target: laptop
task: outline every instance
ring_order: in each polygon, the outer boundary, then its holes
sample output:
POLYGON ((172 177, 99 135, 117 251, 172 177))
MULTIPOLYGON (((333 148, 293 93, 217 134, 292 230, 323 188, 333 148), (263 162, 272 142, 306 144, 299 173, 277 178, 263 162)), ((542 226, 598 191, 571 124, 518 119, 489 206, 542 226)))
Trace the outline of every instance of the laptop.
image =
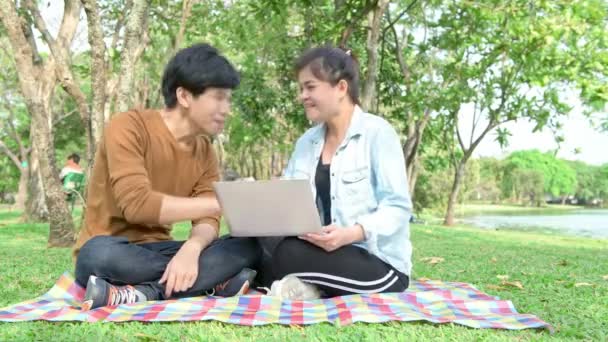
POLYGON ((306 233, 321 232, 322 224, 313 197, 309 180, 263 180, 261 181, 244 181, 214 182, 214 188, 232 236, 239 237, 295 236, 302 235, 306 233))

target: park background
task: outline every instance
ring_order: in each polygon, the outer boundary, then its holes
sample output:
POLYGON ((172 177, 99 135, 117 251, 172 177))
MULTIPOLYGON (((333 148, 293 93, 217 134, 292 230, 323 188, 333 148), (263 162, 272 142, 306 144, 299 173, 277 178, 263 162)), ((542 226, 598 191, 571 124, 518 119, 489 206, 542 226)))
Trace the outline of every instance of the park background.
MULTIPOLYGON (((68 248, 72 243, 80 224, 85 202, 77 195, 68 203, 58 174, 68 155, 79 152, 87 176, 105 123, 114 113, 137 107, 161 108, 160 80, 165 63, 179 48, 205 41, 219 48, 241 72, 242 84, 234 93, 232 111, 224 133, 213 139, 225 177, 267 179, 281 174, 297 138, 310 126, 297 99, 297 87, 292 67, 297 56, 308 47, 329 44, 351 48, 360 63, 362 107, 387 119, 400 133, 414 208, 414 277, 470 282, 488 292, 513 300, 520 311, 533 313, 557 326, 556 336, 527 332, 476 331, 449 325, 444 326, 389 324, 374 326, 359 324, 345 328, 343 338, 360 339, 396 338, 403 339, 526 339, 549 338, 605 340, 608 329, 608 155, 605 150, 608 145, 608 5, 604 0, 424 1, 351 0, 173 1, 113 0, 1 1, 0 47, 0 266, 0 306, 35 297, 49 288, 62 272, 72 267, 68 248)), ((338 339, 333 326, 323 325, 303 329, 274 327, 252 330, 212 323, 164 325, 160 324, 90 325, 30 323, 0 326, 0 340, 28 336, 34 339, 108 336, 123 339, 174 339, 182 335, 189 339, 277 339, 294 338, 338 339)), ((176 237, 186 237, 187 225, 176 225, 176 237)))

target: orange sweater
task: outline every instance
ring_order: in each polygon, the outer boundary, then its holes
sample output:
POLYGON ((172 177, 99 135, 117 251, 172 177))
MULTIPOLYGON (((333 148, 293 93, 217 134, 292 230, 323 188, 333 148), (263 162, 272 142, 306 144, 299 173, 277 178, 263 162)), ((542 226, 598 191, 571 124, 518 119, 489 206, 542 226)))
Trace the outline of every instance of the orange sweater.
MULTIPOLYGON (((93 170, 88 186, 85 223, 74 247, 74 257, 77 257, 80 248, 92 237, 101 235, 124 236, 134 243, 139 243, 171 240, 171 226, 158 224, 163 195, 186 197, 215 196, 212 183, 219 180, 218 162, 211 142, 205 137, 197 137, 192 150, 187 152, 179 145, 165 124, 159 112, 155 110, 123 112, 114 116, 104 129, 104 136, 98 145, 93 170)), ((192 224, 207 223, 219 230, 219 216, 197 218, 192 224)))

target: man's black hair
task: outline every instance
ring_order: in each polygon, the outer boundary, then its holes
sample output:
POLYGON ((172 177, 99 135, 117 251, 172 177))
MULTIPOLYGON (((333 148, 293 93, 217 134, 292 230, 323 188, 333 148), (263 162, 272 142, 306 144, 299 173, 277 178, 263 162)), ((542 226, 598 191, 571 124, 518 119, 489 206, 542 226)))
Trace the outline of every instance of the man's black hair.
POLYGON ((177 88, 182 87, 192 93, 195 97, 201 94, 209 87, 234 89, 239 85, 240 81, 239 74, 226 58, 219 54, 218 50, 210 45, 202 42, 179 51, 169 62, 165 68, 162 80, 162 93, 167 108, 174 108, 177 104, 177 97, 176 92, 177 88))

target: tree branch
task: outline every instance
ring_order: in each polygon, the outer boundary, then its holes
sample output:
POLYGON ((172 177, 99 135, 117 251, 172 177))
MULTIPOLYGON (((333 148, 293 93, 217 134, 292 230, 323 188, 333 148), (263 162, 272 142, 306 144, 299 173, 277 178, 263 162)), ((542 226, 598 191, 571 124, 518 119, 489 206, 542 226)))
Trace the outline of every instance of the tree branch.
MULTIPOLYGON (((405 62, 403 58, 401 45, 395 27, 391 26, 392 31, 395 42, 395 52, 399 66, 406 82, 406 86, 407 88, 411 76, 410 75, 409 69, 405 62)), ((407 38, 404 33, 404 44, 408 45, 407 44, 407 38)), ((387 11, 387 19, 390 20, 390 11, 387 11)))
POLYGON ((77 0, 64 0, 64 11, 61 24, 58 32, 57 39, 54 39, 50 33, 37 5, 33 0, 25 0, 24 4, 31 14, 34 21, 34 25, 37 30, 41 32, 43 40, 45 41, 54 56, 69 55, 69 50, 74 37, 79 20, 80 4, 77 0))
POLYGON ((455 156, 454 145, 453 141, 454 127, 452 126, 448 128, 450 129, 444 129, 443 132, 444 137, 443 141, 449 153, 450 160, 453 166, 456 167, 457 165, 457 161, 455 156), (448 130, 451 136, 449 138, 448 135, 448 130))
POLYGON ((65 113, 61 116, 56 118, 52 121, 52 125, 54 126, 58 124, 62 121, 66 119, 68 117, 79 111, 76 109, 74 109, 70 111, 66 113, 65 113))
MULTIPOLYGON (((41 56, 39 55, 36 42, 35 39, 32 28, 29 22, 25 20, 21 19, 22 23, 21 22, 23 34, 25 35, 26 39, 30 46, 32 50, 32 63, 36 64, 40 64, 43 61, 41 56)), ((21 7, 23 7, 24 6, 22 2, 21 7)))
POLYGON ((55 40, 52 36, 48 30, 46 23, 41 15, 36 3, 32 0, 25 0, 23 4, 29 11, 33 19, 33 23, 36 28, 42 35, 43 40, 45 41, 51 50, 57 49, 55 40))
POLYGON ((0 151, 4 152, 4 154, 8 156, 17 167, 17 168, 21 169, 21 162, 17 156, 17 155, 12 152, 5 144, 1 139, 0 141, 0 151))
POLYGON ((191 14, 193 5, 197 3, 197 0, 183 0, 182 14, 178 32, 175 38, 173 49, 172 53, 176 51, 180 46, 185 34, 185 30, 187 22, 191 14))
POLYGON ((24 31, 27 26, 23 19, 18 14, 14 1, 6 1, 4 5, 0 6, 0 19, 5 29, 9 39, 16 71, 19 75, 19 85, 23 96, 32 98, 36 96, 35 90, 40 88, 37 83, 39 83, 38 77, 40 76, 39 68, 35 64, 34 52, 33 47, 28 40, 24 31))
POLYGON ((120 32, 124 24, 125 17, 125 13, 129 13, 131 10, 133 6, 133 0, 126 0, 124 11, 120 13, 120 14, 117 19, 112 38, 112 40, 110 45, 110 49, 112 52, 115 51, 118 43, 119 39, 120 32))
POLYGON ((454 125, 458 140, 460 146, 464 153, 467 150, 463 142, 458 125, 458 112, 454 112, 456 113, 452 113, 452 115, 454 118, 454 125))
POLYGON ((64 5, 64 12, 61 25, 58 32, 57 39, 53 39, 49 32, 37 6, 32 0, 26 0, 26 4, 34 19, 34 23, 36 27, 42 34, 43 38, 50 48, 56 66, 55 70, 57 79, 61 84, 64 90, 74 98, 78 105, 81 113, 81 118, 85 124, 88 114, 88 109, 86 97, 80 88, 76 83, 71 68, 70 48, 78 23, 80 8, 80 3, 75 0, 65 0, 64 5))
POLYGON ((92 140, 88 157, 92 157, 93 150, 101 137, 103 129, 105 107, 107 96, 107 74, 109 65, 106 59, 106 46, 103 39, 103 33, 99 9, 95 0, 81 0, 87 17, 88 31, 88 39, 91 50, 91 70, 92 104, 88 122, 91 127, 91 135, 92 140))
POLYGON ((15 117, 16 117, 14 111, 5 92, 1 96, 4 102, 3 101, 3 106, 7 111, 9 116, 7 121, 9 128, 9 134, 17 143, 21 154, 25 153, 25 149, 21 139, 19 136, 17 131, 14 125, 15 117))
MULTIPOLYGON (((355 16, 347 23, 347 27, 342 31, 341 37, 338 44, 339 47, 345 47, 351 35, 354 30, 356 24, 361 20, 372 10, 376 7, 378 0, 373 0, 366 3, 364 7, 363 7, 362 11, 355 16)), ((336 8, 337 13, 342 8, 336 8)))
POLYGON ((130 14, 127 20, 123 49, 121 59, 121 65, 120 76, 118 85, 117 106, 117 111, 123 111, 127 110, 130 104, 130 96, 132 88, 132 84, 136 63, 145 48, 146 43, 142 43, 142 34, 144 37, 146 32, 145 28, 147 21, 149 4, 147 0, 135 0, 130 14))
POLYGON ((390 29, 394 27, 395 23, 397 23, 406 13, 410 11, 417 2, 417 0, 413 0, 395 19, 395 20, 392 21, 391 22, 389 18, 389 24, 383 30, 382 34, 384 34, 390 29))
POLYGON ((478 121, 477 118, 477 111, 478 105, 477 101, 475 101, 474 106, 472 123, 470 140, 469 141, 470 146, 472 145, 473 141, 474 135, 478 121))
POLYGON ((79 17, 81 8, 81 3, 77 0, 64 0, 64 12, 62 22, 59 29, 57 37, 57 41, 60 48, 67 54, 74 38, 79 21, 79 17))
POLYGON ((377 4, 369 14, 370 18, 368 36, 366 47, 367 55, 367 65, 364 82, 361 90, 361 106, 366 109, 371 111, 373 101, 376 96, 376 83, 378 76, 378 42, 380 38, 380 28, 384 15, 388 8, 390 0, 378 0, 377 4))
POLYGON ((27 66, 29 69, 33 69, 34 57, 34 51, 35 51, 26 36, 26 29, 28 25, 22 18, 17 15, 17 9, 13 1, 8 1, 5 5, 0 7, 1 14, 0 19, 8 35, 15 61, 20 65, 16 68, 20 71, 19 66, 27 66))
POLYGON ((496 127, 496 124, 488 123, 488 124, 482 133, 473 143, 469 148, 469 149, 465 154, 467 160, 472 154, 472 153, 486 135, 489 132, 494 128, 496 127))

